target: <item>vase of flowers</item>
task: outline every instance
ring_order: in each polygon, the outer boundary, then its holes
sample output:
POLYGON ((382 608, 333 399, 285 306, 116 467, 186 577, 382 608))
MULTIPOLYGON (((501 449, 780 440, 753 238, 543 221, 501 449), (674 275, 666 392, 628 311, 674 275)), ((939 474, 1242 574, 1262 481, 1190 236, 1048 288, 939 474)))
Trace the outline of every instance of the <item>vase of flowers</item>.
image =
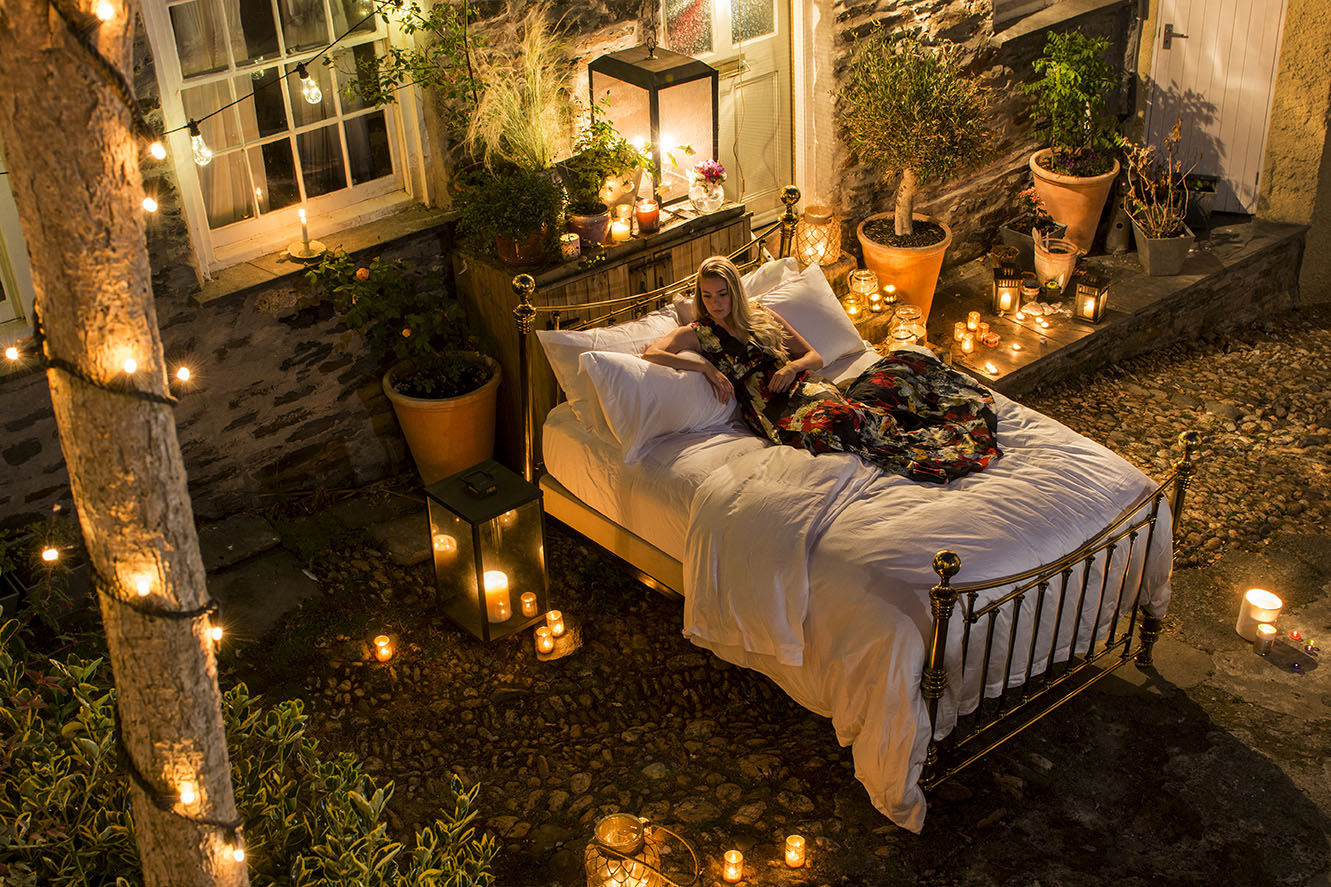
POLYGON ((706 213, 714 212, 721 207, 725 200, 725 194, 723 184, 726 178, 726 171, 723 165, 713 158, 697 163, 692 170, 689 197, 693 205, 698 211, 706 213))

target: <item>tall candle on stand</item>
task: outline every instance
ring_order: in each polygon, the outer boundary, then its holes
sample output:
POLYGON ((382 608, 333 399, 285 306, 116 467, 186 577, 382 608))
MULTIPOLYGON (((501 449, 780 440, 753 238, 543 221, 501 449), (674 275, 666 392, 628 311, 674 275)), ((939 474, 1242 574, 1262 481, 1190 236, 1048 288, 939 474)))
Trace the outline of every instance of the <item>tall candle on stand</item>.
POLYGON ((304 208, 298 208, 298 215, 301 227, 302 237, 302 242, 307 249, 309 248, 309 241, 306 212, 304 208))
POLYGON ((487 617, 490 622, 495 623, 507 621, 512 616, 510 595, 507 575, 501 571, 492 570, 484 572, 484 590, 486 602, 487 617))

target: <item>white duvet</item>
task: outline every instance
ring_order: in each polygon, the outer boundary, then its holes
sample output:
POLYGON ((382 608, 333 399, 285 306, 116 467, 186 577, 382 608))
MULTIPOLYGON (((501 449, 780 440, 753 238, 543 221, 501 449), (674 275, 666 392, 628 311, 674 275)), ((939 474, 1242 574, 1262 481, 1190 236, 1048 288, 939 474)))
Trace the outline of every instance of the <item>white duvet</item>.
MULTIPOLYGON (((1073 550, 1155 484, 1118 456, 1051 419, 996 394, 999 445, 1004 454, 984 471, 943 485, 920 483, 880 472, 845 454, 814 456, 791 448, 766 446, 750 435, 678 435, 661 439, 637 466, 624 466, 612 449, 550 417, 545 432, 547 469, 579 498, 685 563, 685 630, 690 639, 728 661, 766 673, 800 704, 832 720, 840 743, 852 746, 857 774, 877 808, 902 827, 919 832, 925 818, 925 799, 917 784, 928 744, 929 724, 919 687, 930 617, 928 591, 938 580, 930 565, 937 550, 952 549, 962 558, 957 585, 1015 573, 1073 550), (687 521, 677 513, 687 501, 687 521)), ((1152 564, 1142 595, 1149 611, 1161 614, 1169 597, 1170 527, 1166 510, 1154 534, 1152 564)), ((940 707, 939 736, 979 701, 979 670, 962 688, 952 681, 940 707)), ((1055 659, 1065 658, 1074 634, 1072 604, 1063 615, 1055 659)), ((960 656, 960 620, 955 618, 948 649, 953 675, 960 656)), ((1041 661, 1047 656, 1055 607, 1043 612, 1041 661)), ((1110 568, 1110 588, 1120 584, 1127 547, 1121 546, 1110 568)), ((1096 614, 1088 611, 1075 632, 1083 652, 1096 614)), ((989 672, 987 694, 998 693, 1004 682, 1001 669, 989 672)), ((1034 596, 1026 601, 1024 625, 1030 626, 1034 596)), ((1136 588, 1135 569, 1128 577, 1128 598, 1136 588)), ((1140 565, 1144 536, 1133 559, 1140 565)), ((997 633, 1006 638, 1006 613, 997 633)), ((1101 638, 1111 619, 1100 619, 1101 638)), ((1091 586, 1100 584, 1098 562, 1091 586)), ((972 661, 983 652, 972 643, 972 661)))

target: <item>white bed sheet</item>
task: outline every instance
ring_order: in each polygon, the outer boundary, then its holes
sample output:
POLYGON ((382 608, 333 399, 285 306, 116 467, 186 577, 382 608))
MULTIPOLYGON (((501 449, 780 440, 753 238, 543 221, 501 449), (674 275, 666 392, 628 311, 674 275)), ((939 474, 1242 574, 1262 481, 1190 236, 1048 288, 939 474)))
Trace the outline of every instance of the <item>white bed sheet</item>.
MULTIPOLYGON (((941 487, 884 474, 875 485, 879 504, 845 509, 820 541, 809 564, 810 583, 803 666, 790 666, 738 646, 706 645, 721 658, 766 673, 802 706, 832 719, 840 743, 853 746, 857 774, 876 806, 897 824, 916 832, 922 827, 926 804, 917 784, 928 739, 928 719, 918 687, 930 617, 926 591, 938 580, 930 567, 934 547, 949 547, 963 554, 958 583, 1011 573, 1070 550, 1103 525, 1153 483, 1113 453, 1044 416, 996 394, 1002 456, 986 470, 941 487), (882 500, 890 501, 914 536, 900 547, 883 538, 882 500), (1008 527, 1007 541, 995 552, 989 527, 1008 527), (1011 531, 1013 527, 1039 527, 1038 535, 1011 531), (909 594, 884 593, 884 588, 908 588, 909 594), (984 551, 983 571, 972 556, 984 551), (1098 500, 1098 508, 1087 511, 1086 502, 1098 500), (891 630, 912 623, 916 631, 891 630)), ((714 469, 769 445, 739 427, 730 433, 681 434, 660 439, 635 466, 624 466, 618 447, 586 430, 564 404, 550 413, 543 432, 546 469, 580 500, 682 562, 689 509, 695 491, 714 469)), ((1157 531, 1154 557, 1167 560, 1145 595, 1159 613, 1168 599, 1168 516, 1157 531)), ((978 673, 968 699, 958 699, 955 686, 944 700, 940 731, 978 698, 978 673)), ((959 658, 955 618, 949 659, 959 658)), ((990 693, 1002 686, 1002 675, 990 675, 990 693)), ((856 370, 876 357, 870 352, 855 362, 856 370)))

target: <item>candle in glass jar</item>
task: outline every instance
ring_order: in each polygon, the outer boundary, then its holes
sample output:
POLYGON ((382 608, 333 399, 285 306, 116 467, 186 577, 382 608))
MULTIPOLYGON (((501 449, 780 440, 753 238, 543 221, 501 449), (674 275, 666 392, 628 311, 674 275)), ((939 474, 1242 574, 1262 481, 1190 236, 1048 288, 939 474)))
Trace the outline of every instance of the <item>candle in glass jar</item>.
POLYGON ((968 332, 964 334, 961 343, 961 349, 963 353, 968 354, 972 353, 974 350, 974 335, 968 332))
POLYGON ((791 835, 786 838, 785 845, 785 861, 788 867, 795 868, 802 867, 805 862, 805 853, 806 843, 804 837, 797 835, 791 835))
POLYGON ((639 227, 640 233, 653 233, 657 230, 659 223, 659 204, 653 200, 643 200, 638 203, 636 215, 639 227))
POLYGON ((739 882, 743 875, 743 854, 737 850, 730 850, 725 852, 723 859, 722 879, 727 882, 739 882))
POLYGON ((879 312, 883 310, 884 304, 880 293, 876 291, 869 294, 869 304, 871 312, 879 312))
POLYGON ((987 336, 990 330, 990 323, 982 321, 977 325, 976 338, 980 340, 987 336))
POLYGON ((631 236, 631 228, 629 222, 625 220, 615 220, 611 226, 611 240, 616 243, 626 242, 631 236))
POLYGON ((386 635, 379 635, 374 638, 374 653, 377 660, 381 662, 389 661, 394 656, 394 649, 390 638, 386 635))
POLYGON ((578 258, 580 255, 580 237, 575 233, 570 232, 560 235, 559 239, 560 243, 560 250, 561 258, 566 261, 578 258))
POLYGON ((962 321, 957 321, 954 325, 954 340, 957 342, 961 342, 966 332, 966 323, 962 321))
POLYGON ((493 623, 503 622, 511 618, 511 600, 507 576, 503 571, 491 570, 484 573, 485 598, 488 620, 493 623))
POLYGON ((1259 654, 1264 654, 1268 653, 1272 650, 1275 638, 1278 632, 1274 626, 1268 623, 1259 623, 1256 628, 1254 647, 1254 651, 1259 654))
POLYGON ((540 626, 535 629, 535 646, 538 653, 543 654, 548 654, 554 651, 555 643, 554 639, 548 627, 544 626, 540 626))
POLYGON ((968 312, 966 325, 968 330, 975 331, 978 327, 980 320, 980 312, 976 311, 968 312))
POLYGON ((565 628, 562 612, 558 610, 551 610, 546 613, 547 625, 554 637, 559 637, 564 634, 565 628))
POLYGON ((628 221, 633 211, 632 205, 626 202, 615 205, 614 211, 615 217, 620 220, 628 221))
POLYGON ((523 616, 528 618, 536 616, 538 611, 538 601, 535 593, 528 592, 521 595, 520 600, 521 611, 523 616))

